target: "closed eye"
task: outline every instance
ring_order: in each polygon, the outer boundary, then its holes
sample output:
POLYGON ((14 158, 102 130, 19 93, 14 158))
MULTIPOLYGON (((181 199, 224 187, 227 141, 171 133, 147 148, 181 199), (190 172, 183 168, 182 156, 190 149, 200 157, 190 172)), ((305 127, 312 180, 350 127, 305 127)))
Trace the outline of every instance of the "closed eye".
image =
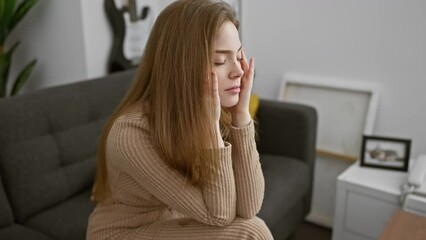
MULTIPOLYGON (((216 67, 217 66, 223 65, 227 62, 225 61, 221 62, 215 62, 216 67)), ((241 58, 236 58, 237 61, 240 62, 244 59, 241 58)))
POLYGON ((223 65, 227 62, 225 61, 223 62, 215 62, 216 67, 217 66, 223 65))

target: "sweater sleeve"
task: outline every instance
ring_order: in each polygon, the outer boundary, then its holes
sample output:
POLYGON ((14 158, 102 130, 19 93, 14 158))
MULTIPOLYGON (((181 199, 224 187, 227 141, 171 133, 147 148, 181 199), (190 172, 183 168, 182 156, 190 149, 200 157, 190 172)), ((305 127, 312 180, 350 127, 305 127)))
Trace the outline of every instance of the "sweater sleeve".
POLYGON ((193 186, 185 180, 184 176, 167 166, 155 149, 153 145, 148 131, 145 130, 141 121, 133 119, 117 120, 112 128, 108 137, 108 147, 115 148, 116 158, 117 160, 114 164, 133 177, 142 187, 146 189, 157 198, 172 208, 204 224, 215 226, 225 226, 230 224, 235 219, 236 213, 236 203, 235 184, 232 167, 231 152, 231 147, 228 142, 224 148, 217 149, 220 159, 218 167, 216 170, 218 176, 214 180, 205 184, 202 188, 193 186))
POLYGON ((231 127, 230 135, 230 139, 233 149, 232 155, 233 163, 233 167, 236 187, 237 201, 236 206, 237 216, 244 218, 253 218, 260 210, 264 195, 264 179, 263 174, 259 160, 259 155, 256 146, 253 120, 250 124, 244 127, 240 128, 231 127))

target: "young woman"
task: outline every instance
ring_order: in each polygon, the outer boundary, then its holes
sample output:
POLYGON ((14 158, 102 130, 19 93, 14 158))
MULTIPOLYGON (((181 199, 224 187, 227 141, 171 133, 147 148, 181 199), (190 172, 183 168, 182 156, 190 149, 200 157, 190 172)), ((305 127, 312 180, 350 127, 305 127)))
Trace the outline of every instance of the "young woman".
POLYGON ((160 14, 152 30, 134 83, 105 128, 100 142, 96 180, 92 199, 98 204, 89 219, 87 239, 258 239, 274 239, 263 221, 256 216, 261 207, 264 191, 264 181, 255 144, 253 122, 249 113, 249 101, 253 79, 254 59, 246 60, 238 34, 238 22, 230 6, 221 1, 207 0, 181 0, 173 3, 160 14))

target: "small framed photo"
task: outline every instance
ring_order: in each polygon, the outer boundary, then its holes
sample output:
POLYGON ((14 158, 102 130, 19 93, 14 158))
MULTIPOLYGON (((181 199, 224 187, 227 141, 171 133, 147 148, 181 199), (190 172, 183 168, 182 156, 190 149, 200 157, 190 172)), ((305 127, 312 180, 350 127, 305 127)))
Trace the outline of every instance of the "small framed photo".
POLYGON ((403 171, 408 171, 411 145, 411 139, 406 139, 394 138, 375 136, 370 136, 364 135, 363 139, 361 155, 361 166, 378 168, 394 170, 403 171))

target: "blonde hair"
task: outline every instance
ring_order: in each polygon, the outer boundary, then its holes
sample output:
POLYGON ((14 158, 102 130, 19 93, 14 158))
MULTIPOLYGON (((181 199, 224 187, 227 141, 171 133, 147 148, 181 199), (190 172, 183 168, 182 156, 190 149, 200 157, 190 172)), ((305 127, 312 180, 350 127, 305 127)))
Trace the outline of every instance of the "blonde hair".
MULTIPOLYGON (((214 129, 213 106, 207 97, 211 90, 209 78, 212 70, 212 61, 214 50, 214 40, 221 25, 228 20, 238 28, 239 24, 231 7, 223 1, 203 0, 181 0, 172 3, 161 12, 152 29, 136 76, 129 90, 107 123, 101 136, 97 156, 97 169, 92 198, 95 202, 100 202, 109 195, 109 190, 105 158, 106 141, 110 130, 115 120, 127 110, 131 105, 140 104, 149 122, 151 136, 154 144, 166 163, 172 168, 180 172, 193 186, 200 186, 215 177, 215 170, 218 164, 218 158, 213 151, 205 151, 209 148, 217 147, 216 133, 214 129)), ((222 134, 226 140, 231 120, 230 113, 226 110, 222 110, 220 122, 222 134)))

